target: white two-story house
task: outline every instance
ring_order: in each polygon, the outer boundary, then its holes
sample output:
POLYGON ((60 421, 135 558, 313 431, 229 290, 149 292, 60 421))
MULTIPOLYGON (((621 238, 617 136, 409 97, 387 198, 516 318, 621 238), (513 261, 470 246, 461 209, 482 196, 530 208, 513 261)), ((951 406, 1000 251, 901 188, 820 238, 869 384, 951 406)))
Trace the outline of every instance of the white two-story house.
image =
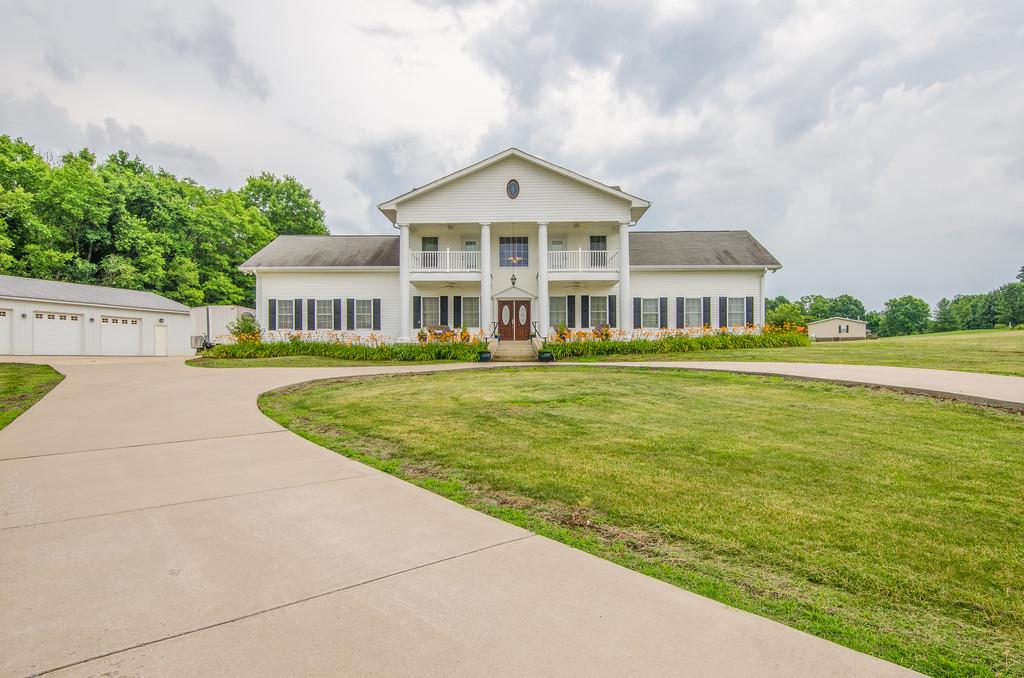
POLYGON ((398 233, 386 235, 281 236, 250 258, 241 269, 256 275, 257 320, 273 339, 297 332, 374 334, 397 342, 415 341, 420 329, 456 326, 498 335, 504 340, 525 340, 533 333, 546 337, 559 327, 590 328, 606 325, 620 330, 697 327, 733 327, 763 324, 765 273, 781 268, 779 262, 746 231, 641 231, 636 226, 652 203, 515 149, 510 149, 378 205, 398 233))

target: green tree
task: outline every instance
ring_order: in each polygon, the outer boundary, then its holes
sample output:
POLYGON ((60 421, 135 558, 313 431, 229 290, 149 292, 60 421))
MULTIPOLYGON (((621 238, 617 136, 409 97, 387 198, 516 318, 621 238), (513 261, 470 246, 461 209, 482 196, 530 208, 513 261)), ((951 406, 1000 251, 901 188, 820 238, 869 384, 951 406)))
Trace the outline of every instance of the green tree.
POLYGON ((1024 266, 1021 266, 1021 267, 1017 274, 1016 278, 1019 282, 1024 283, 1024 266))
POLYGON ((877 334, 881 333, 884 316, 882 312, 873 310, 865 313, 865 319, 867 323, 867 330, 877 334))
POLYGON ((893 336, 917 334, 923 333, 928 330, 930 318, 930 308, 925 300, 909 295, 891 299, 886 302, 883 314, 880 333, 884 336, 893 336))
POLYGON ((856 319, 864 319, 865 312, 865 308, 862 302, 851 295, 844 294, 829 300, 828 305, 828 315, 856 319))
POLYGON ((245 185, 240 191, 247 206, 256 208, 265 216, 272 230, 277 234, 328 234, 324 221, 324 212, 319 202, 313 198, 310 191, 293 177, 286 175, 281 180, 269 172, 264 172, 259 175, 249 177, 245 185))
POLYGON ((111 191, 93 166, 94 156, 84 149, 77 154, 67 154, 63 156, 61 165, 50 172, 48 179, 36 195, 37 210, 41 217, 56 228, 57 233, 63 236, 63 245, 72 250, 76 256, 91 261, 94 250, 108 241, 110 236, 107 223, 112 211, 111 191))
POLYGON ((1012 326, 1024 323, 1024 283, 1012 282, 1001 287, 993 293, 997 298, 996 311, 997 315, 996 322, 1012 326))
POLYGON ((952 303, 949 299, 943 298, 936 305, 933 315, 933 322, 930 329, 934 332, 944 332, 956 330, 960 328, 953 310, 952 303))
POLYGON ((769 298, 765 300, 765 308, 766 312, 771 311, 783 304, 788 304, 791 302, 784 296, 780 295, 773 298, 769 298))
POLYGON ((802 296, 798 303, 803 309, 806 320, 818 320, 830 317, 831 305, 831 300, 821 295, 814 294, 802 296))
POLYGON ((793 325, 805 325, 803 310, 799 305, 791 303, 783 303, 766 312, 766 323, 773 325, 782 325, 786 323, 793 325))

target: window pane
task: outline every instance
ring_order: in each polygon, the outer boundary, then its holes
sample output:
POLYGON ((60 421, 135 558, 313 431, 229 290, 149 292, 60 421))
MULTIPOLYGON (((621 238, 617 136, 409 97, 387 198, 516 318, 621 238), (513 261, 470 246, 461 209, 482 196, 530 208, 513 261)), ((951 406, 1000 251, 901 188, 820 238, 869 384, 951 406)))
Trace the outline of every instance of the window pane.
POLYGON ((355 306, 356 318, 356 329, 372 329, 372 300, 368 299, 356 300, 355 306))
POLYGON ((608 320, 607 303, 607 296, 590 296, 590 321, 592 327, 600 327, 609 324, 608 320))
POLYGON ((686 298, 684 301, 684 327, 699 327, 703 326, 703 311, 701 298, 686 298))
POLYGON ((741 297, 737 298, 728 298, 728 311, 727 315, 728 327, 745 326, 745 299, 741 297))
POLYGON ((522 236, 517 236, 513 237, 499 237, 499 267, 525 267, 529 266, 528 237, 522 236))
POLYGON ((466 251, 479 251, 479 239, 465 239, 463 242, 463 249, 466 251))
POLYGON ((567 311, 567 298, 564 296, 557 296, 549 298, 550 310, 550 325, 555 328, 568 324, 567 311))
POLYGON ((439 314, 439 297, 422 297, 421 301, 422 317, 422 324, 425 328, 434 325, 440 325, 439 314))
POLYGON ((316 300, 316 329, 333 329, 333 304, 331 300, 316 300))
POLYGON ((643 328, 659 328, 659 302, 658 298, 644 298, 642 300, 641 313, 642 311, 641 323, 643 328))
POLYGON ((551 239, 549 246, 549 251, 566 251, 566 246, 564 238, 558 238, 556 239, 551 239))
POLYGON ((479 297, 462 297, 462 325, 469 328, 477 328, 480 326, 479 313, 479 297))
POLYGON ((277 321, 278 329, 287 330, 294 329, 294 317, 293 312, 294 308, 294 304, 293 300, 278 300, 277 305, 277 321))
POLYGON ((434 252, 438 251, 438 237, 422 237, 421 241, 422 245, 422 251, 429 251, 434 252))

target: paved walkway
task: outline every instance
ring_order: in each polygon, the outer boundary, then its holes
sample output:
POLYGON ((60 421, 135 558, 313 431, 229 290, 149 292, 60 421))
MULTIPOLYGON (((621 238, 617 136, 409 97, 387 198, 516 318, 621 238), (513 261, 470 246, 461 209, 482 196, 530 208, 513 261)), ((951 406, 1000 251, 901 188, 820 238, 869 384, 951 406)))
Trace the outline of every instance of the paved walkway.
POLYGON ((64 382, 0 434, 0 674, 288 676, 318 675, 586 676, 893 676, 912 675, 904 669, 673 587, 481 514, 311 444, 264 417, 254 405, 258 392, 312 378, 462 368, 443 366, 324 369, 196 369, 172 359, 66 359, 46 360, 68 376, 64 382))
POLYGON ((593 364, 737 372, 739 373, 777 375, 850 384, 874 385, 912 393, 917 393, 1024 411, 1024 377, 1020 377, 944 370, 881 366, 812 363, 697 361, 616 361, 610 362, 580 364, 593 364))

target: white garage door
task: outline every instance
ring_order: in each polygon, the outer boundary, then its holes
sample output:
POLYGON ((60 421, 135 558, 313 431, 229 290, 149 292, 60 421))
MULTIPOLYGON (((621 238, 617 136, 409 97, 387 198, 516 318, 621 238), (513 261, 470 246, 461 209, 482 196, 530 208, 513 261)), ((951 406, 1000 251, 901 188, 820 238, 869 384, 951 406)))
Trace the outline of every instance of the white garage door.
POLYGON ((12 328, 12 318, 13 312, 9 309, 0 309, 0 355, 11 354, 12 328))
POLYGON ((77 355, 83 353, 83 330, 84 320, 81 314, 38 311, 33 313, 33 353, 39 355, 77 355))
POLYGON ((140 318, 101 316, 100 346, 101 354, 106 355, 137 355, 141 354, 142 323, 140 318))

